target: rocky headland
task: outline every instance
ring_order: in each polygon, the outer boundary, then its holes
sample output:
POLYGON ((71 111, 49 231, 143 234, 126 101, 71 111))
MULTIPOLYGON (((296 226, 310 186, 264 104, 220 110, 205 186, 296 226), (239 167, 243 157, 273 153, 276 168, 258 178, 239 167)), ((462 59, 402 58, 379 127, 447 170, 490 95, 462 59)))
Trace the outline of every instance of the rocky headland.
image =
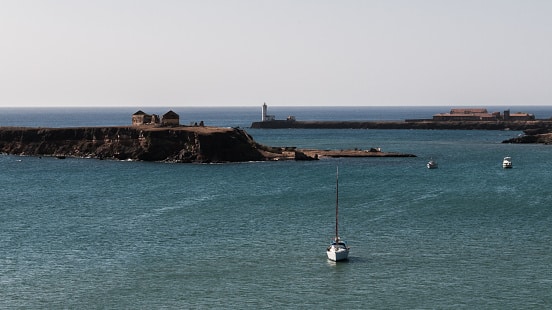
POLYGON ((0 127, 0 153, 8 154, 34 156, 79 157, 105 159, 194 163, 211 163, 279 160, 313 160, 322 157, 378 157, 393 156, 412 157, 412 154, 391 153, 372 151, 346 150, 303 150, 292 147, 272 147, 259 144, 244 130, 237 128, 229 128, 194 126, 154 127, 156 126, 123 126, 117 127, 42 128, 16 127, 0 127))
POLYGON ((504 143, 531 144, 552 144, 552 130, 548 128, 542 128, 538 129, 532 129, 524 130, 524 134, 518 137, 517 137, 502 141, 504 143))

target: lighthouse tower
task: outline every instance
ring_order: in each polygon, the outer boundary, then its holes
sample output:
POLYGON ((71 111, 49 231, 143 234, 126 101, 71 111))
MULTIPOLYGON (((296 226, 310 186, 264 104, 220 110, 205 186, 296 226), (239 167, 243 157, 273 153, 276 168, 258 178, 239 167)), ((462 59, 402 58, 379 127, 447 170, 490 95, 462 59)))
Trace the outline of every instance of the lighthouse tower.
POLYGON ((265 102, 262 107, 262 120, 263 122, 266 120, 267 110, 267 106, 265 102))
POLYGON ((271 121, 275 120, 275 116, 273 115, 268 115, 267 112, 267 105, 265 102, 262 107, 262 120, 263 122, 267 121, 271 121))

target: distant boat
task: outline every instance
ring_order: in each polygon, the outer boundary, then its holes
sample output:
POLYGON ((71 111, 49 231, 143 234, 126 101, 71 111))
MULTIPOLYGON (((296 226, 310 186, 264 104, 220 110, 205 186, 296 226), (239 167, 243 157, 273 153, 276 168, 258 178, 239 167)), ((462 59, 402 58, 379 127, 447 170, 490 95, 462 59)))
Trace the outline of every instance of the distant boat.
POLYGON ((349 252, 350 249, 345 241, 341 240, 338 233, 338 202, 339 198, 338 191, 338 169, 336 172, 336 205, 335 228, 335 236, 332 240, 329 247, 327 249, 327 256, 329 260, 338 262, 336 261, 347 260, 349 252))
POLYGON ((428 169, 434 169, 438 168, 438 165, 436 161, 432 160, 430 160, 426 165, 428 169))
POLYGON ((507 156, 508 157, 504 157, 502 164, 503 168, 507 169, 508 168, 512 168, 512 162, 511 157, 507 156))

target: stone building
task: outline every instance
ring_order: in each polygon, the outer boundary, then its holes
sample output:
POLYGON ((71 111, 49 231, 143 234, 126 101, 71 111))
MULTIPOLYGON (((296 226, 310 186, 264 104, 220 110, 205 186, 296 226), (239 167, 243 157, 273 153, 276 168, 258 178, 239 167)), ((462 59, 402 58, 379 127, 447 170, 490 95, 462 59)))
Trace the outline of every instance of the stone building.
POLYGON ((170 110, 162 116, 161 124, 165 126, 179 126, 179 115, 171 110, 170 110))
POLYGON ((506 121, 530 121, 535 120, 535 118, 534 114, 527 113, 521 112, 514 113, 510 113, 510 110, 505 110, 507 111, 504 111, 503 119, 506 121))
POLYGON ((135 126, 147 124, 150 124, 152 121, 152 115, 147 114, 144 112, 140 110, 139 110, 132 115, 132 125, 135 126))
POLYGON ((441 113, 433 115, 433 120, 436 121, 497 121, 501 120, 508 121, 521 121, 534 120, 535 118, 533 114, 525 113, 512 113, 511 114, 509 110, 505 110, 503 115, 499 112, 488 113, 487 109, 479 108, 462 108, 458 109, 451 109, 450 113, 441 113))
POLYGON ((468 108, 464 109, 451 109, 450 113, 442 113, 433 115, 433 120, 436 121, 483 121, 496 120, 497 118, 496 114, 489 113, 486 109, 480 108, 468 108))
POLYGON ((140 110, 139 110, 132 115, 132 125, 134 126, 149 125, 159 125, 161 122, 159 115, 155 114, 148 114, 140 110))

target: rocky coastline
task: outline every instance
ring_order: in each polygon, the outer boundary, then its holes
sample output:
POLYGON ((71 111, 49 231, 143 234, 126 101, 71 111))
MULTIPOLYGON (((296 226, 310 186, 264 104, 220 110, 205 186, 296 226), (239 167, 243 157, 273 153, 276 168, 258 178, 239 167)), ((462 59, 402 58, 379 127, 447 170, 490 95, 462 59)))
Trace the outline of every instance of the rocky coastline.
POLYGON ((543 128, 544 129, 534 129, 524 130, 524 135, 502 141, 502 143, 523 144, 552 144, 552 134, 551 130, 543 128))
POLYGON ((17 127, 0 127, 0 153, 16 155, 37 156, 55 156, 59 158, 74 157, 104 159, 190 163, 216 163, 279 160, 314 160, 324 157, 412 157, 416 155, 409 154, 378 152, 355 150, 303 150, 292 147, 272 147, 259 144, 244 130, 237 128, 229 128, 194 126, 157 127, 153 126, 122 126, 116 127, 41 128, 17 127))

